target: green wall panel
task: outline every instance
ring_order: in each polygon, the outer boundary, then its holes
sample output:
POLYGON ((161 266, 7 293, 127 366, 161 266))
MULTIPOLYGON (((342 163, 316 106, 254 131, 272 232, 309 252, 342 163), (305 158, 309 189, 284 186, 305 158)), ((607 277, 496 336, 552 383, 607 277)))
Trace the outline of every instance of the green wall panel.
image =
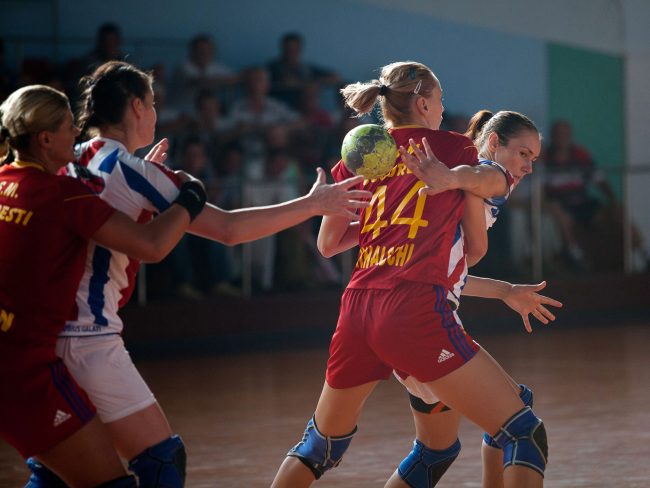
POLYGON ((622 57, 556 44, 548 44, 547 49, 548 71, 548 120, 566 119, 572 124, 576 141, 590 150, 599 166, 604 170, 615 191, 620 195, 621 183, 620 174, 607 168, 623 166, 625 162, 624 91, 624 61, 622 57))

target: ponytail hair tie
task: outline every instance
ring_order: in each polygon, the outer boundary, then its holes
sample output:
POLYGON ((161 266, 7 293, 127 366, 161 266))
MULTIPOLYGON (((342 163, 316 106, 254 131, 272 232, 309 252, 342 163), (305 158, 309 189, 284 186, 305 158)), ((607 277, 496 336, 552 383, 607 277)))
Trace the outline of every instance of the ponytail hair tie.
POLYGON ((388 90, 388 86, 382 84, 380 85, 379 94, 380 96, 384 96, 387 94, 388 90))

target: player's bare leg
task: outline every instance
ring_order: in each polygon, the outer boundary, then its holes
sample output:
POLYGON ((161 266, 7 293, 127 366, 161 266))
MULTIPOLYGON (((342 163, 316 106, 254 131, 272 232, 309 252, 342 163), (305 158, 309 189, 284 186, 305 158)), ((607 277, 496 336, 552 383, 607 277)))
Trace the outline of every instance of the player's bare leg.
MULTIPOLYGON (((522 401, 513 389, 509 380, 504 376, 501 368, 495 365, 494 360, 481 349, 467 364, 438 380, 428 383, 428 387, 447 405, 462 414, 488 432, 495 435, 519 413, 523 413, 527 418, 533 413, 525 411, 522 401)), ((506 467, 504 474, 504 487, 537 488, 543 486, 543 476, 536 470, 516 465, 506 467)))
POLYGON ((96 416, 82 428, 47 452, 38 454, 35 458, 54 472, 71 487, 82 488, 90 488, 127 475, 125 470, 106 432, 105 427, 96 416))
POLYGON ((156 403, 148 407, 135 413, 121 419, 106 424, 107 429, 115 447, 121 456, 127 460, 131 460, 146 449, 159 443, 170 437, 173 433, 167 420, 158 403, 156 403))
MULTIPOLYGON (((355 387, 343 389, 334 389, 325 382, 314 416, 315 425, 321 435, 334 438, 349 436, 354 432, 365 401, 379 382, 375 381, 355 387)), ((273 488, 301 488, 310 486, 316 479, 314 472, 297 457, 288 456, 280 467, 271 486, 273 488)))

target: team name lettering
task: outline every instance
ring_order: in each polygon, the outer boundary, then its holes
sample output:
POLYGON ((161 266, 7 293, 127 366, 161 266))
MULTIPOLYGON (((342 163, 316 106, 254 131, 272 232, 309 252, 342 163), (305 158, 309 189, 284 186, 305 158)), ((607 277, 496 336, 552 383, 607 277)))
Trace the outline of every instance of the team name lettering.
POLYGON ((7 332, 12 325, 14 317, 14 314, 6 311, 7 310, 1 309, 0 310, 0 330, 3 332, 7 332))
POLYGON ((19 225, 27 226, 33 214, 33 211, 12 207, 5 205, 0 205, 0 220, 9 223, 13 223, 19 225))
POLYGON ((414 248, 414 244, 403 244, 403 245, 387 247, 385 246, 368 246, 360 248, 359 255, 355 267, 363 269, 375 266, 390 266, 401 267, 408 263, 412 256, 414 248))
POLYGON ((17 182, 0 181, 0 196, 8 198, 18 198, 17 190, 19 185, 17 182))

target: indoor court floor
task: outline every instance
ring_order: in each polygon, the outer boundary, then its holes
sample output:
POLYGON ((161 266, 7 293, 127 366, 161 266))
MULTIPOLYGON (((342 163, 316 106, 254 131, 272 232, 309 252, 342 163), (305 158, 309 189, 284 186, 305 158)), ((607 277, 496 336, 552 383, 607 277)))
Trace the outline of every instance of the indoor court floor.
MULTIPOLYGON (((491 335, 479 340, 515 379, 530 386, 535 391, 535 411, 545 422, 549 438, 549 459, 545 487, 650 488, 650 323, 572 328, 557 326, 541 327, 530 336, 522 330, 491 335)), ((187 486, 192 488, 223 487, 265 487, 269 485, 287 450, 300 439, 305 425, 315 406, 323 383, 327 351, 324 343, 322 348, 165 360, 136 361, 178 433, 184 438, 188 453, 187 486)), ((368 401, 359 424, 359 430, 340 466, 326 475, 314 487, 380 487, 411 448, 413 429, 407 397, 399 383, 392 378, 378 387, 368 401)), ((480 453, 481 431, 467 421, 462 423, 460 437, 464 450, 437 487, 480 487, 480 453)), ((22 487, 27 477, 27 472, 20 457, 0 440, 0 487, 22 487)))

